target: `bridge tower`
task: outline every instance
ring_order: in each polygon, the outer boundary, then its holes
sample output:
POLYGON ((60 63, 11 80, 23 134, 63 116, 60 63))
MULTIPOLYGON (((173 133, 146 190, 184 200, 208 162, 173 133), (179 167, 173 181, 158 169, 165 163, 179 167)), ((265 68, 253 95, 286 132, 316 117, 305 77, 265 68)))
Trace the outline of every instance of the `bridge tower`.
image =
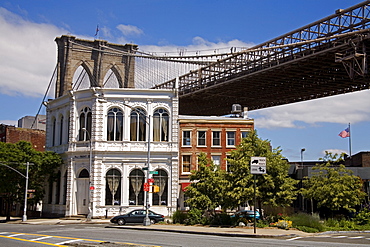
POLYGON ((122 45, 109 43, 103 40, 94 40, 94 41, 78 39, 75 36, 64 35, 55 39, 58 49, 57 67, 58 69, 55 92, 55 98, 65 95, 69 91, 73 89, 73 80, 76 70, 81 66, 85 70, 90 82, 90 87, 99 87, 104 88, 104 76, 110 71, 112 71, 117 79, 118 83, 117 88, 134 88, 134 76, 135 58, 128 55, 135 53, 138 47, 137 45, 130 44, 122 45))

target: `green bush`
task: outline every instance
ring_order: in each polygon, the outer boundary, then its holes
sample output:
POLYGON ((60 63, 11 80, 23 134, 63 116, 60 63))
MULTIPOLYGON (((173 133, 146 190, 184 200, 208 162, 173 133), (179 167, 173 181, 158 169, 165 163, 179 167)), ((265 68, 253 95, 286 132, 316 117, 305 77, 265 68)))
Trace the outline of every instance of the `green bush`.
POLYGON ((354 219, 355 222, 359 225, 366 225, 370 223, 370 211, 366 209, 362 210, 358 213, 354 219))
POLYGON ((215 214, 211 219, 211 224, 214 225, 231 225, 231 217, 225 213, 220 213, 222 214, 215 214))
POLYGON ((292 222, 292 227, 296 228, 303 231, 309 230, 307 231, 312 232, 314 228, 315 229, 319 232, 324 231, 325 229, 324 225, 320 222, 320 219, 318 215, 314 215, 302 213, 301 213, 288 217, 292 222))
POLYGON ((194 208, 190 210, 189 210, 187 215, 187 219, 185 220, 185 224, 189 225, 204 224, 208 221, 207 220, 205 216, 204 218, 202 211, 200 209, 194 208))
POLYGON ((181 211, 177 210, 177 212, 176 210, 172 216, 173 222, 175 224, 184 224, 187 218, 187 214, 181 211))
POLYGON ((312 228, 307 226, 297 226, 296 228, 301 231, 309 233, 316 233, 320 231, 316 228, 312 228))

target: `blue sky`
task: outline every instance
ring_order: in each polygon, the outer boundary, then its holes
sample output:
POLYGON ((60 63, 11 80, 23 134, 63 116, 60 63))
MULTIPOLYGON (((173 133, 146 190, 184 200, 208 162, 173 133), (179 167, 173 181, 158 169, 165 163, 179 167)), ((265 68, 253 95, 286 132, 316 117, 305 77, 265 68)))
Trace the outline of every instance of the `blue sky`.
MULTIPOLYGON (((0 123, 16 125, 18 119, 27 115, 35 115, 39 108, 55 66, 57 49, 54 41, 55 37, 65 34, 75 35, 79 38, 94 39, 96 28, 99 24, 99 38, 114 43, 135 43, 143 51, 173 51, 177 49, 200 50, 249 46, 264 42, 318 20, 334 13, 336 9, 345 9, 361 2, 357 0, 258 0, 134 0, 76 1, 28 0, 0 0, 0 123)), ((352 143, 352 154, 370 150, 370 91, 360 92, 249 112, 249 116, 255 119, 255 125, 260 138, 271 140, 273 147, 281 146, 283 153, 290 161, 300 161, 300 149, 305 147, 304 160, 316 160, 324 156, 325 150, 336 152, 348 152, 348 138, 342 139, 337 135, 351 123, 352 143)))

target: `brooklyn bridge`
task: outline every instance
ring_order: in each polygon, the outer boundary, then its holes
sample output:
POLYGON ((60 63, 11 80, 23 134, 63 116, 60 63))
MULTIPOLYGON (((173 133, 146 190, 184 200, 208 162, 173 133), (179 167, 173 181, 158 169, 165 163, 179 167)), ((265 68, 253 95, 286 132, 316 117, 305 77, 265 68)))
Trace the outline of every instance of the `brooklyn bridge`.
MULTIPOLYGON (((368 56, 367 52, 370 48, 370 1, 366 1, 346 9, 333 10, 334 14, 253 47, 232 47, 224 53, 216 51, 206 54, 199 51, 192 54, 181 50, 175 55, 165 54, 161 55, 151 52, 145 52, 135 49, 128 51, 119 51, 106 47, 98 51, 131 57, 135 65, 135 88, 170 89, 177 88, 180 102, 180 114, 195 115, 224 115, 230 113, 231 105, 238 104, 253 110, 352 92, 370 89, 368 56)), ((106 75, 104 85, 108 85, 115 74, 113 70, 110 75, 106 75)), ((80 75, 78 81, 85 77, 80 75)), ((95 76, 91 74, 90 79, 95 76)))

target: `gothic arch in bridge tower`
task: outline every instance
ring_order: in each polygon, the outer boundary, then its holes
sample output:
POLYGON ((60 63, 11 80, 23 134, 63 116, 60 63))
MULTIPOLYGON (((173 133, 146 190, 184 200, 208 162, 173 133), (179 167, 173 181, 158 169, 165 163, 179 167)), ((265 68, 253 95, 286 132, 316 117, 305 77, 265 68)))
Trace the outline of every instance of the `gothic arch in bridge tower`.
POLYGON ((117 80, 116 86, 120 88, 134 88, 134 82, 135 58, 128 55, 136 53, 137 45, 128 44, 124 45, 114 44, 109 43, 103 40, 96 40, 92 41, 88 40, 77 39, 73 36, 64 35, 55 39, 58 47, 58 51, 57 66, 58 70, 55 95, 56 98, 65 95, 68 91, 79 89, 73 87, 75 72, 81 65, 88 75, 90 82, 90 87, 99 87, 103 88, 106 83, 105 81, 107 73, 114 75, 113 78, 117 80))

